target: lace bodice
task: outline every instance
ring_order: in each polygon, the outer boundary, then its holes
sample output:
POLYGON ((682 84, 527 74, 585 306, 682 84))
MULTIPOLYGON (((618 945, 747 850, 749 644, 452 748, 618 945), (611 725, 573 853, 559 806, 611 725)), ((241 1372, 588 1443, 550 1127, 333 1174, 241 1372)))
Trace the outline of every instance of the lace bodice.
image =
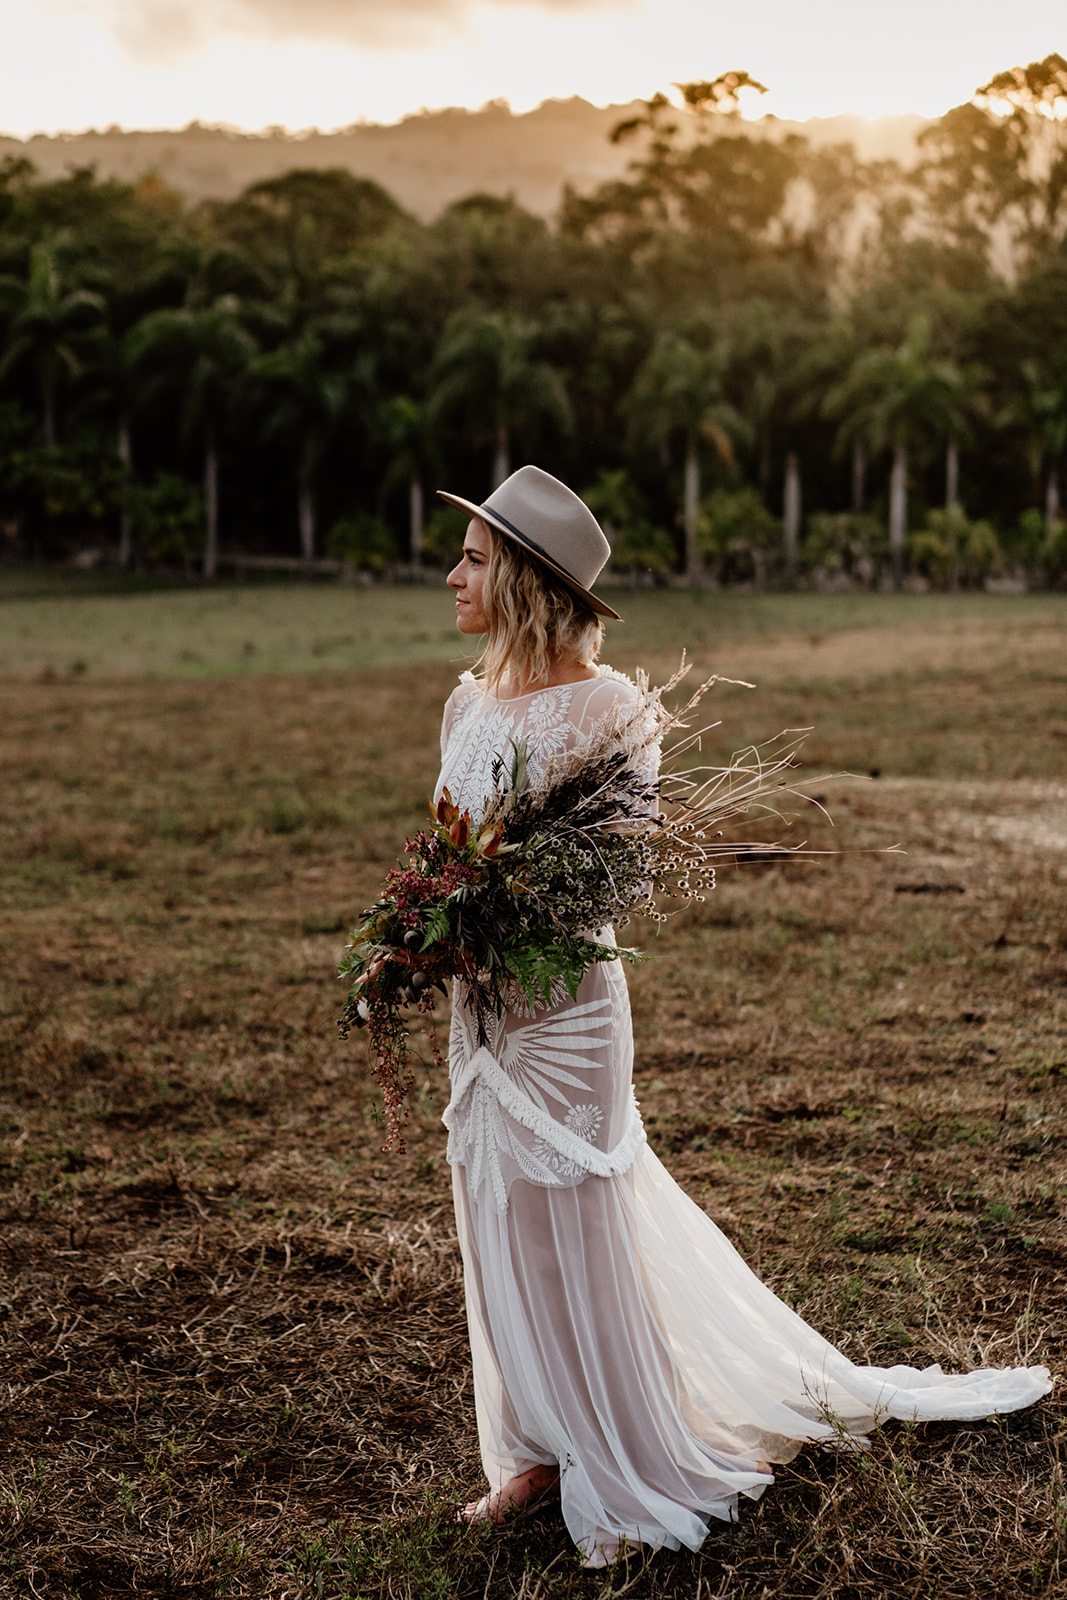
POLYGON ((600 667, 598 678, 544 689, 507 700, 484 694, 471 673, 464 673, 445 706, 441 736, 442 765, 437 793, 447 786, 455 803, 476 813, 492 789, 492 765, 497 756, 509 760, 512 743, 524 740, 530 746, 530 779, 539 777, 549 759, 565 750, 621 698, 630 701, 638 693, 629 679, 607 667, 600 667))
MULTIPOLYGON (((463 984, 456 985, 450 1046, 452 1098, 444 1118, 449 1130, 448 1159, 464 1169, 472 1194, 486 1189, 497 1209, 506 1210, 511 1183, 518 1177, 549 1188, 575 1185, 592 1172, 604 1177, 626 1170, 643 1136, 631 1089, 632 1046, 628 997, 620 962, 599 963, 587 973, 573 1001, 562 984, 552 1006, 532 1012, 519 992, 512 1007, 491 1024, 486 1045, 479 1047, 473 1022, 463 1003, 463 984)), ((537 780, 549 759, 563 753, 620 699, 633 700, 638 690, 621 674, 602 667, 596 679, 539 690, 507 701, 486 694, 468 673, 446 703, 442 727, 442 766, 436 794, 447 786, 455 803, 477 815, 493 787, 493 761, 510 758, 512 743, 527 742, 530 778, 537 780)))

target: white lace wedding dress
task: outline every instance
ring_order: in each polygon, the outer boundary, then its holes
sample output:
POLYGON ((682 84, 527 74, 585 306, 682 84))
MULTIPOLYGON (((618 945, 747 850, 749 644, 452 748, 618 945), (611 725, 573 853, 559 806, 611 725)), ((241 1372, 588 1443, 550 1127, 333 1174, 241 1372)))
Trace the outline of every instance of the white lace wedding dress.
MULTIPOLYGON (((648 1148, 631 1086, 633 1049, 628 997, 621 962, 594 966, 572 1002, 565 990, 550 1010, 505 1012, 482 1047, 457 985, 450 1046, 451 1098, 445 1117, 465 1280, 483 1468, 493 1489, 535 1463, 560 1464, 563 1517, 589 1564, 598 1565, 621 1542, 698 1549, 711 1517, 734 1519, 739 1495, 756 1499, 773 1479, 761 1464, 788 1461, 804 1442, 846 1431, 860 1438, 881 1419, 976 1419, 1026 1406, 1052 1386, 1046 1368, 987 1370, 951 1377, 939 1369, 856 1367, 762 1284, 711 1220, 682 1192, 648 1148)), ((492 760, 521 738, 530 744, 532 772, 635 688, 603 667, 597 679, 503 701, 486 695, 467 673, 444 709, 440 786, 476 815, 491 788, 492 760)))

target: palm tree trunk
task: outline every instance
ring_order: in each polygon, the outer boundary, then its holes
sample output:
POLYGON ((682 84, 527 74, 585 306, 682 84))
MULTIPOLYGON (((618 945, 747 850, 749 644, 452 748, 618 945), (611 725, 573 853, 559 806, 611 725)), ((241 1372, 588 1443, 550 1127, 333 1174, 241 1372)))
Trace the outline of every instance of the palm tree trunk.
POLYGON ((902 587, 907 516, 907 451, 903 444, 894 445, 890 484, 889 537, 892 576, 894 588, 898 590, 902 587))
POLYGON ((298 516, 301 556, 304 562, 310 563, 314 560, 315 542, 315 505, 313 488, 309 482, 303 480, 298 487, 298 516))
POLYGON ((1058 470, 1054 465, 1049 472, 1046 485, 1045 506, 1045 518, 1047 531, 1051 533, 1055 524, 1060 520, 1060 499, 1058 470))
POLYGON ((409 525, 410 559, 413 566, 421 566, 424 519, 424 502, 422 485, 418 476, 413 474, 409 482, 409 525))
POLYGON ((700 486, 699 463, 695 441, 689 440, 687 447, 684 476, 684 507, 683 520, 685 543, 685 572, 688 580, 693 583, 697 576, 697 522, 699 510, 700 486))
POLYGON ((851 506, 853 514, 858 515, 863 512, 865 500, 865 478, 866 464, 865 447, 862 440, 858 439, 853 443, 851 481, 851 506))
POLYGON ((509 442, 508 431, 506 425, 502 425, 497 428, 493 472, 492 488, 495 489, 501 485, 510 474, 509 455, 509 442))
POLYGON ((117 452, 124 469, 123 497, 120 518, 118 562, 121 568, 129 567, 132 559, 132 520, 129 497, 132 486, 132 444, 129 413, 123 412, 118 419, 117 440, 117 452))
POLYGON ((203 574, 205 578, 214 578, 217 572, 218 560, 218 454, 213 430, 209 427, 205 434, 204 473, 205 519, 205 543, 203 561, 203 574))
POLYGON ((786 473, 783 508, 785 559, 787 575, 791 578, 795 575, 800 534, 802 503, 801 484, 797 452, 789 451, 786 460, 786 473))
POLYGON ((771 438, 769 426, 760 431, 759 440, 758 469, 758 482, 765 499, 769 490, 771 475, 771 438))
POLYGON ((946 455, 946 489, 945 502, 946 510, 951 511, 955 510, 959 503, 959 459, 958 442, 954 437, 950 437, 947 444, 946 455))
POLYGON ((57 449, 56 404, 56 387, 54 378, 46 374, 41 376, 41 388, 43 423, 46 448, 51 451, 57 449))
POLYGON ((301 457, 298 480, 298 521, 301 555, 304 562, 310 563, 314 560, 316 524, 315 508, 310 451, 305 451, 301 457))

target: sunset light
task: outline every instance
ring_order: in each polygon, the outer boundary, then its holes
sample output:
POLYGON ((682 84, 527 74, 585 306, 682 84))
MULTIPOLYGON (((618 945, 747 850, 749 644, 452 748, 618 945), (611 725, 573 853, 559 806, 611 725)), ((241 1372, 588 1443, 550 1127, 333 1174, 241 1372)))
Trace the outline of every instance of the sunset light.
POLYGON ((1052 1596, 1064 1564, 1067 930, 1067 0, 0 0, 0 1106, 3 1597, 187 1600, 814 1600, 1052 1596))
POLYGON ((523 5, 497 0, 392 0, 392 4, 285 0, 199 0, 180 8, 158 0, 0 0, 0 132, 17 135, 118 125, 125 128, 180 127, 195 119, 245 128, 334 128, 362 120, 390 122, 424 107, 477 106, 502 96, 517 110, 530 109, 546 98, 579 95, 597 104, 622 103, 678 80, 744 67, 771 89, 760 108, 795 120, 849 111, 872 117, 907 111, 934 117, 967 97, 1004 63, 1037 59, 1063 42, 1060 0, 1035 0, 1019 9, 980 0, 901 0, 889 20, 845 0, 814 0, 802 7, 779 0, 744 9, 714 0, 551 0, 523 5))

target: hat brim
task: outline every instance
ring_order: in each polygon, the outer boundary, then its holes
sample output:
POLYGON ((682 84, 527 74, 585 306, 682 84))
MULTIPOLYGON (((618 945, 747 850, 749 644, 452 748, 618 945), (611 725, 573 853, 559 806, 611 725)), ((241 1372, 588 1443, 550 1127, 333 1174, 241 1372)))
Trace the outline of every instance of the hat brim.
POLYGON ((507 537, 528 555, 530 559, 548 568, 562 580, 572 591, 581 596, 595 613, 616 620, 622 620, 620 614, 590 590, 582 586, 573 576, 543 553, 531 549, 515 530, 497 517, 492 509, 474 503, 462 497, 443 490, 436 490, 437 495, 445 501, 471 517, 491 524, 495 530, 507 537))

